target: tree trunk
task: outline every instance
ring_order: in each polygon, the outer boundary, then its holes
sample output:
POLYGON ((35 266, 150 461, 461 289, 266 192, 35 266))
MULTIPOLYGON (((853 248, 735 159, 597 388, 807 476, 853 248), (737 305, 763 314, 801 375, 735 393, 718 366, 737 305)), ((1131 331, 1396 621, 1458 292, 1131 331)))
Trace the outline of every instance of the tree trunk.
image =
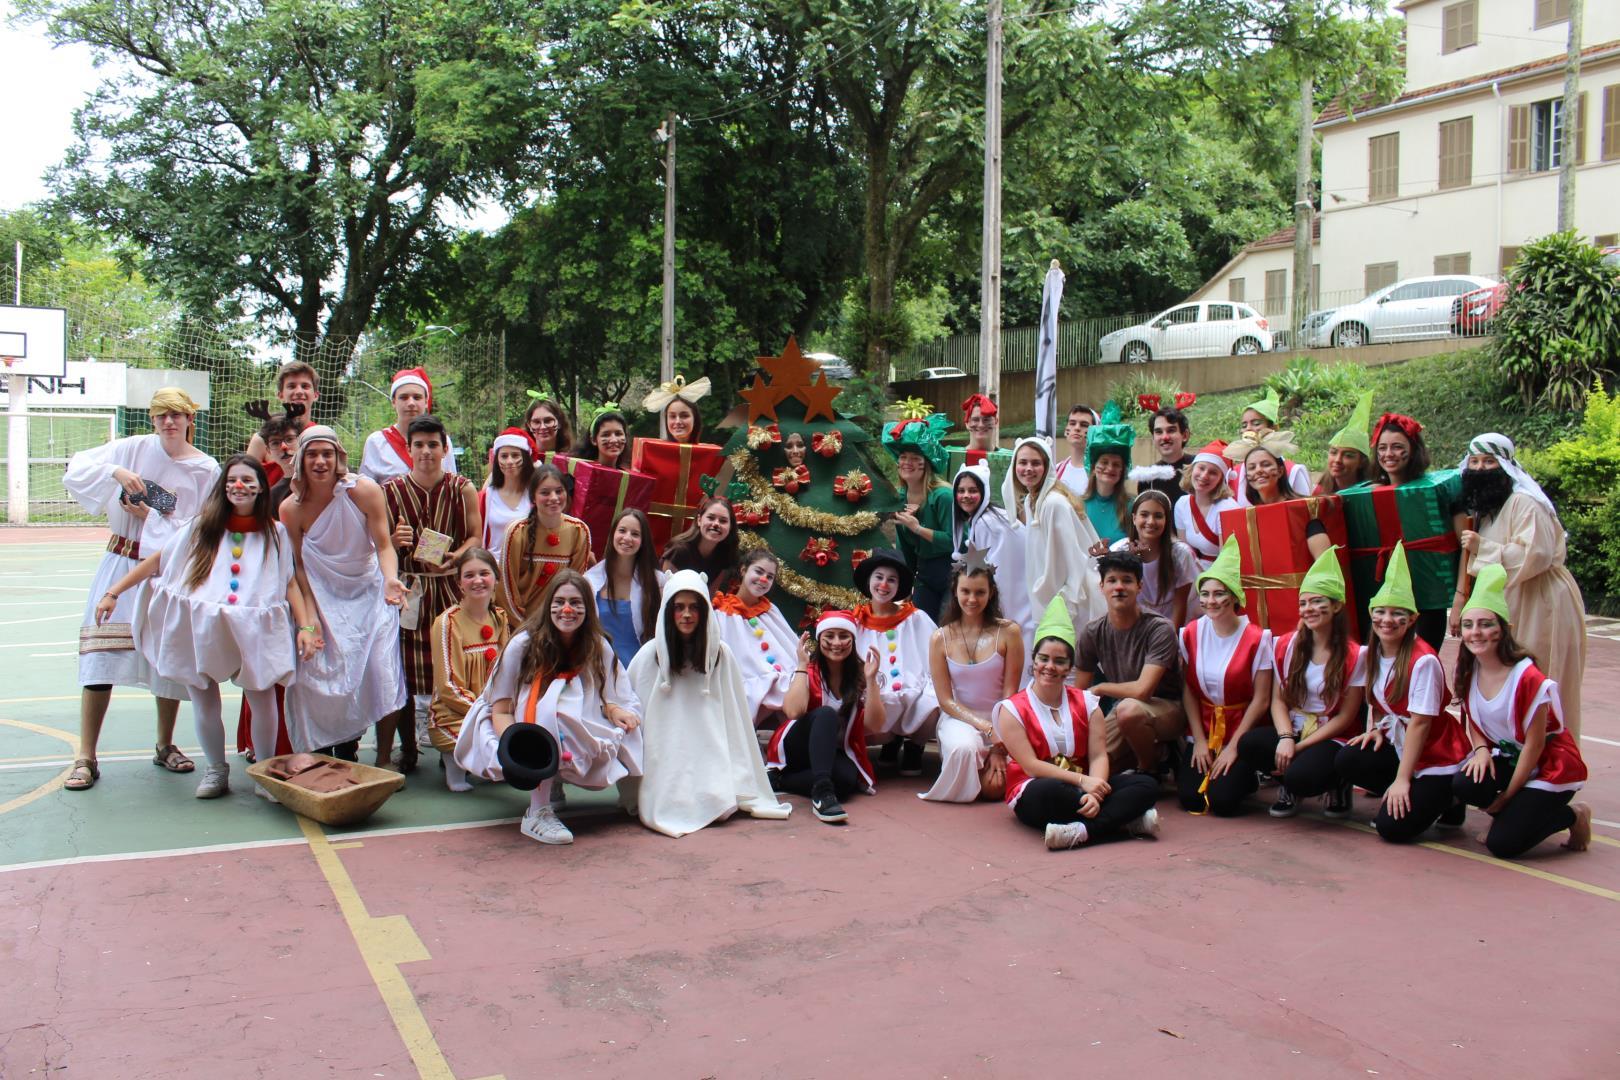
POLYGON ((868 374, 887 373, 890 356, 890 337, 892 330, 896 267, 890 248, 888 193, 892 179, 890 172, 890 133, 871 132, 867 138, 867 185, 864 216, 864 251, 868 286, 864 366, 868 374))
POLYGON ((1298 122, 1294 206, 1293 286, 1287 328, 1295 349, 1304 344, 1297 339, 1303 322, 1311 307, 1313 203, 1311 193, 1313 156, 1314 88, 1312 75, 1308 73, 1301 76, 1298 122))

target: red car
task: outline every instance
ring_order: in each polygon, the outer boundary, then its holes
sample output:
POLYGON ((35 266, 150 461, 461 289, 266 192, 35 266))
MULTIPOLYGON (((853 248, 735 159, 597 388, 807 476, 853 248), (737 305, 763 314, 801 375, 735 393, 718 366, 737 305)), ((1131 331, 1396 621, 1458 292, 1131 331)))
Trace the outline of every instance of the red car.
MULTIPOLYGON (((1453 304, 1451 318, 1453 333, 1462 336, 1480 336, 1490 333, 1493 322, 1508 296, 1508 285, 1503 282, 1462 295, 1453 304)), ((1603 248, 1603 263, 1620 271, 1620 246, 1603 248)))

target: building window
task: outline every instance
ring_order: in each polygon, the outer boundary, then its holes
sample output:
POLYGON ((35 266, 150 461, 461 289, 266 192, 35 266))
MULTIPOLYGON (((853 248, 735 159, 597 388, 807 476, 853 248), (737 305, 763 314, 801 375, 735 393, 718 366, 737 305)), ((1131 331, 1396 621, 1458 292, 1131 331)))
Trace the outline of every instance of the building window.
MULTIPOLYGON (((1527 105, 1510 107, 1509 115, 1508 172, 1538 172, 1556 170, 1562 165, 1564 122, 1563 98, 1553 98, 1527 105)), ((1577 98, 1574 139, 1576 165, 1585 163, 1585 93, 1577 98)))
POLYGON ((1399 133, 1393 133, 1368 139, 1369 162, 1369 200, 1396 198, 1398 191, 1399 133))
POLYGON ((1461 0, 1442 9, 1442 54, 1449 54, 1464 48, 1476 45, 1478 41, 1478 0, 1461 0))
POLYGON ((1593 241, 1594 245, 1600 248, 1604 248, 1620 246, 1620 234, 1601 234, 1594 236, 1593 241))
POLYGON ((1505 246, 1500 249, 1499 258, 1499 274, 1505 276, 1516 261, 1521 249, 1517 246, 1505 246))
POLYGON ((1538 29, 1561 22, 1567 22, 1570 18, 1570 0, 1534 0, 1533 28, 1538 29))
POLYGON ((1620 82, 1603 88, 1603 109, 1601 147, 1601 158, 1605 161, 1620 159, 1620 82))
POLYGON ((1266 314, 1280 314, 1286 311, 1288 303, 1288 271, 1284 269, 1265 272, 1265 297, 1264 308, 1266 314))
POLYGON ((1394 262, 1367 264, 1364 268, 1364 276, 1365 292, 1369 294, 1393 284, 1398 278, 1398 264, 1394 262))
POLYGON ((1471 253, 1465 252, 1452 254, 1435 256, 1434 261, 1434 275, 1465 275, 1471 273, 1471 253))
POLYGON ((1228 299, 1232 301, 1241 302, 1245 300, 1246 278, 1231 278, 1228 283, 1228 299))
POLYGON ((1472 116, 1439 123, 1439 188, 1444 189, 1465 187, 1471 184, 1472 176, 1473 122, 1472 116))

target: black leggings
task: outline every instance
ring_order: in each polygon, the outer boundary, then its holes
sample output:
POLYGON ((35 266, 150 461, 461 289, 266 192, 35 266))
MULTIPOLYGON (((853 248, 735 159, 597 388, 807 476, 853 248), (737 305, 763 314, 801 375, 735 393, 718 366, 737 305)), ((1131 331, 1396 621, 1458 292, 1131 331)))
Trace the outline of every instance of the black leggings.
POLYGON ((831 779, 840 800, 865 789, 866 783, 855 764, 841 746, 844 725, 837 710, 829 706, 820 706, 796 721, 783 738, 782 749, 785 764, 779 773, 779 789, 809 797, 816 782, 831 779))
MULTIPOLYGON (((1570 828, 1576 817, 1570 806, 1574 791, 1551 791, 1527 786, 1521 789, 1494 817, 1486 838, 1486 847, 1498 858, 1512 858, 1525 853, 1547 838, 1570 828)), ((1512 772, 1501 759, 1495 759, 1496 775, 1477 782, 1460 771, 1453 779, 1453 790, 1457 799, 1482 809, 1493 802, 1510 781, 1512 772)))
POLYGON ((929 615, 932 620, 938 621, 947 591, 952 562, 948 555, 922 559, 916 569, 914 590, 911 598, 916 608, 929 615))
POLYGON ((1241 812, 1243 800, 1259 788, 1254 767, 1240 758, 1224 775, 1211 781, 1203 794, 1199 790, 1205 775, 1197 770, 1192 761, 1193 743, 1187 742, 1177 776, 1178 794, 1182 808, 1191 813, 1209 812, 1217 816, 1233 816, 1241 812))
MULTIPOLYGON (((1323 795, 1338 784, 1339 778, 1334 763, 1341 745, 1329 739, 1298 749, 1281 779, 1283 786, 1296 797, 1313 797, 1323 795)), ((1238 742, 1239 759, 1250 769, 1269 774, 1274 771, 1276 749, 1281 737, 1269 723, 1252 728, 1238 742)))
MULTIPOLYGON (((1391 816, 1386 805, 1381 804, 1372 823, 1382 839, 1398 843, 1413 842, 1454 803, 1451 774, 1413 776, 1410 788, 1410 809, 1404 817, 1397 819, 1391 816)), ((1347 745, 1338 752, 1336 766, 1340 776, 1347 782, 1379 794, 1384 793, 1397 777, 1400 759, 1392 744, 1385 742, 1377 751, 1347 745)))
POLYGON ((1090 841, 1106 840, 1121 834, 1124 827, 1153 807, 1158 793, 1156 780, 1144 774, 1129 773, 1110 777, 1111 792, 1102 801, 1098 816, 1084 819, 1079 812, 1082 789, 1065 781, 1051 778, 1035 778, 1024 787, 1013 808, 1018 821, 1041 830, 1049 824, 1066 824, 1083 820, 1090 841))

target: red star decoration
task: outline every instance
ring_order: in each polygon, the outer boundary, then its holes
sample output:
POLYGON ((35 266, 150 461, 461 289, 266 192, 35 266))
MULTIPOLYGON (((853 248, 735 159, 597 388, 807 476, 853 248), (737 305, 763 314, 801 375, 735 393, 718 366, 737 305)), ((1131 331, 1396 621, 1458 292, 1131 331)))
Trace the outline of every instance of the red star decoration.
POLYGON ((825 373, 821 372, 816 383, 807 385, 798 390, 795 395, 806 406, 805 419, 808 422, 816 419, 818 415, 824 415, 828 421, 836 422, 837 418, 831 404, 841 391, 840 387, 828 383, 825 373))
POLYGON ((748 404, 748 422, 751 424, 762 418, 777 420, 776 407, 788 394, 775 385, 767 385, 760 375, 755 373, 753 387, 740 391, 740 395, 748 404))
POLYGON ((791 336, 780 356, 757 357, 757 363, 769 376, 773 386, 780 388, 783 396, 799 396, 802 389, 810 384, 820 369, 819 363, 804 356, 797 343, 796 337, 791 336))

